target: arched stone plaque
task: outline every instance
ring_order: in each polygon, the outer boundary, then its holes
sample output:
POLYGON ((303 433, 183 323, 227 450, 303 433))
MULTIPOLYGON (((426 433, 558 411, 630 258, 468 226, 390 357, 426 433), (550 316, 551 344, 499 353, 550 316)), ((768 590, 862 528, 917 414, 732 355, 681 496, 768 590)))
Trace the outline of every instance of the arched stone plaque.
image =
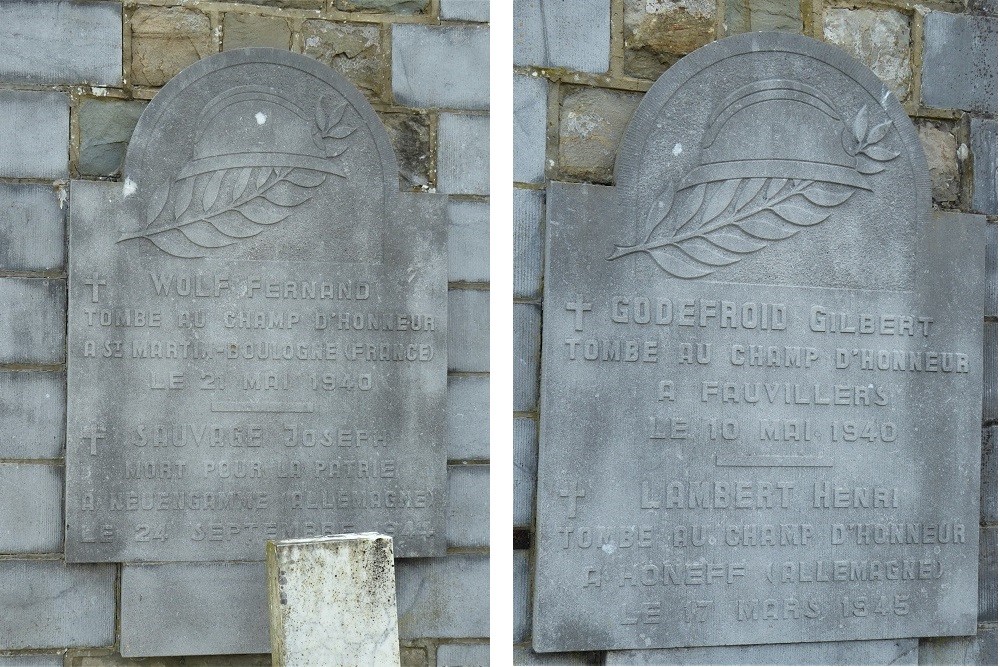
POLYGON ((383 125, 360 93, 340 75, 309 58, 272 49, 244 49, 217 55, 194 64, 170 81, 143 112, 126 155, 123 184, 72 182, 69 325, 66 554, 69 561, 263 560, 265 540, 375 530, 393 535, 398 556, 443 555, 446 463, 442 434, 446 380, 446 265, 443 196, 399 193, 396 160, 383 125))
POLYGON ((872 73, 836 49, 802 36, 753 32, 713 43, 682 59, 654 84, 640 105, 619 148, 615 187, 552 183, 548 195, 533 641, 538 651, 627 649, 974 634, 977 610, 979 411, 982 371, 982 221, 967 215, 931 216, 927 166, 912 124, 897 101, 872 73))

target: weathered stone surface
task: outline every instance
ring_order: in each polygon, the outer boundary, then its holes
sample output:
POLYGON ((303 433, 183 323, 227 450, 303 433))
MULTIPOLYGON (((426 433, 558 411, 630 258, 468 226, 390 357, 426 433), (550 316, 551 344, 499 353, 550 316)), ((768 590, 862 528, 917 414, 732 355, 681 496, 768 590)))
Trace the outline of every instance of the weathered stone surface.
POLYGON ((489 465, 479 464, 449 465, 448 474, 447 536, 449 547, 468 548, 489 547, 489 478, 490 470, 489 465))
POLYGON ((132 59, 130 83, 147 86, 162 86, 187 66, 215 52, 217 48, 212 34, 208 16, 197 11, 178 7, 141 7, 135 10, 131 20, 131 53, 132 59))
POLYGON ((431 181, 431 165, 430 124, 427 116, 422 114, 398 112, 400 113, 383 113, 379 116, 385 124, 399 163, 400 185, 401 189, 423 191, 427 189, 431 181))
POLYGON ((368 98, 374 101, 382 97, 388 86, 388 58, 381 44, 379 25, 340 24, 321 20, 306 20, 302 26, 302 37, 303 53, 326 64, 347 78, 362 90, 368 98))
POLYGON ((56 648, 111 645, 114 641, 115 599, 115 567, 110 565, 68 565, 56 560, 11 560, 0 560, 0 588, 4 593, 0 598, 0 650, 56 648))
POLYGON ((80 145, 79 169, 81 174, 93 176, 112 176, 119 172, 135 125, 146 106, 146 102, 138 101, 87 99, 81 103, 79 110, 80 145))
POLYGON ((395 590, 395 572, 391 536, 375 533, 356 533, 330 537, 267 542, 268 593, 273 664, 277 667, 314 664, 318 659, 327 664, 345 666, 368 664, 398 666, 400 659, 395 590))
POLYGON ((535 528, 533 647, 542 651, 641 649, 857 640, 969 633, 974 630, 979 482, 980 300, 983 232, 981 216, 930 213, 930 179, 915 127, 877 77, 834 47, 797 35, 773 32, 744 34, 708 45, 675 64, 648 92, 621 141, 613 188, 550 182, 546 192, 546 272, 535 528), (782 611, 764 600, 793 600, 798 612, 782 611), (920 535, 915 545, 898 537, 903 524, 920 535), (800 531, 793 543, 774 532, 781 525, 800 531), (877 393, 871 400, 848 397, 856 391, 877 393), (909 330, 921 317, 933 327, 909 330), (856 387, 836 398, 838 386, 856 387))
POLYGON ((392 90, 397 102, 408 106, 432 108, 438 107, 477 110, 486 110, 489 106, 489 32, 487 27, 473 26, 434 26, 394 24, 392 28, 392 90))
POLYGON ((639 78, 654 79, 681 57, 714 40, 716 31, 715 25, 716 5, 715 0, 625 0, 624 13, 625 73, 639 78))
POLYGON ((997 18, 991 17, 973 16, 932 11, 924 18, 924 41, 921 77, 921 93, 923 104, 937 108, 952 108, 993 113, 997 112, 997 18))
POLYGON ((918 639, 897 639, 888 640, 817 642, 740 646, 726 646, 624 651, 610 651, 607 655, 604 665, 848 665, 917 665, 918 653, 918 639))
POLYGON ((975 665, 992 666, 998 663, 998 635, 996 626, 980 626, 976 635, 967 637, 922 638, 919 644, 919 665, 975 665))
POLYGON ((27 178, 65 178, 68 174, 69 110, 69 99, 66 94, 55 92, 4 91, 0 91, 0 155, 0 177, 27 178))
POLYGON ((542 225, 544 201, 544 191, 515 188, 513 194, 513 216, 514 220, 513 245, 514 256, 513 271, 513 287, 514 297, 534 299, 540 297, 541 292, 543 267, 542 246, 542 225))
MULTIPOLYGON (((997 374, 985 371, 983 389, 983 406, 982 421, 987 422, 997 421, 997 395, 998 381, 997 374)), ((985 322, 984 326, 983 357, 984 369, 994 369, 998 367, 998 328, 996 322, 985 322)))
POLYGON ((538 377, 541 334, 541 308, 533 304, 514 304, 514 396, 513 407, 516 412, 524 412, 536 410, 538 402, 538 377))
POLYGON ((544 177, 547 123, 547 102, 548 82, 544 77, 521 75, 514 75, 513 104, 514 122, 513 126, 514 160, 514 181, 524 183, 541 183, 544 177))
POLYGON ((487 22, 489 21, 489 0, 440 0, 440 14, 442 19, 487 22))
POLYGON ((515 65, 565 68, 582 72, 603 73, 608 70, 610 57, 610 0, 577 0, 573 2, 565 2, 558 0, 515 0, 513 22, 513 52, 515 65))
POLYGON ((452 194, 489 195, 489 126, 489 116, 443 113, 439 115, 438 132, 437 192, 452 194))
POLYGON ((997 434, 997 424, 983 427, 981 473, 980 508, 981 523, 997 523, 998 507, 997 484, 998 472, 997 434))
POLYGON ((987 224, 985 230, 986 263, 985 280, 985 294, 984 315, 989 316, 996 316, 998 301, 998 264, 997 260, 998 244, 997 224, 987 224))
POLYGON ((448 456, 449 460, 489 460, 489 378, 480 376, 449 376, 448 380, 447 417, 445 431, 448 456))
POLYGON ((490 663, 490 644, 449 643, 438 645, 437 654, 437 667, 487 667, 490 663))
POLYGON ((60 194, 66 193, 51 186, 43 185, 2 183, 0 187, 0 269, 15 271, 49 271, 62 268, 65 260, 65 221, 66 209, 60 206, 60 194))
POLYGON ((824 13, 824 39, 840 47, 869 67, 899 100, 905 101, 910 93, 911 80, 910 21, 907 15, 893 10, 880 11, 865 9, 849 9, 827 8, 824 13))
POLYGON ((399 556, 439 556, 445 552, 446 457, 444 439, 447 316, 446 197, 398 192, 398 170, 388 136, 371 106, 353 85, 314 59, 276 49, 240 49, 201 61, 172 81, 146 108, 127 151, 123 183, 73 182, 69 389, 67 467, 67 559, 82 562, 260 560, 265 541, 376 529, 393 535, 399 556), (172 445, 170 459, 150 459, 148 438, 172 445), (114 501, 133 497, 133 512, 114 511, 114 501))
POLYGON ((973 194, 972 207, 975 212, 993 215, 997 215, 997 149, 998 133, 996 120, 973 118, 970 122, 970 145, 973 162, 973 194))
POLYGON ((801 33, 803 28, 800 4, 794 0, 726 0, 724 25, 727 35, 756 31, 781 31, 801 33))
POLYGON ((63 656, 60 652, 59 654, 23 654, 7 656, 0 655, 0 666, 5 667, 64 667, 64 661, 63 656))
POLYGON ((248 47, 268 47, 282 49, 289 49, 291 41, 291 31, 288 21, 280 17, 226 12, 223 21, 223 50, 248 47))
POLYGON ((20 82, 34 84, 75 84, 86 83, 109 86, 120 86, 122 78, 122 55, 121 2, 37 2, 21 0, 9 0, 0 4, 0 79, 6 82, 20 82))
MULTIPOLYGON (((120 651, 123 656, 219 655, 226 654, 263 653, 270 651, 266 576, 264 562, 252 563, 172 563, 157 565, 126 565, 122 567, 120 651)), ((111 644, 110 640, 90 645, 111 644)))
POLYGON ((489 203, 474 201, 450 200, 448 206, 448 281, 454 282, 489 283, 489 203))
POLYGON ((448 293, 448 370, 460 372, 489 372, 489 292, 484 290, 464 289, 450 289, 448 293))
POLYGON ((373 12, 380 12, 402 14, 409 14, 420 13, 428 7, 430 0, 334 0, 333 5, 338 9, 344 11, 373 12))
POLYGON ((445 558, 423 559, 409 559, 397 562, 397 604, 399 615, 399 629, 401 639, 428 637, 451 638, 476 638, 489 636, 489 560, 486 555, 454 554, 445 558))
POLYGON ((66 281, 58 279, 11 278, 0 278, 0 312, 4 313, 0 320, 0 363, 29 364, 50 364, 61 363, 65 358, 65 343, 66 281))
POLYGON ((271 667, 272 663, 270 654, 261 654, 253 655, 243 654, 224 656, 196 656, 148 658, 128 658, 108 649, 71 649, 66 654, 65 663, 59 662, 60 667, 271 667))
POLYGON ((641 94, 581 87, 567 87, 567 91, 560 104, 559 146, 558 151, 561 172, 566 178, 601 183, 610 183, 617 149, 626 126, 642 98, 641 94))
POLYGON ((978 622, 983 623, 997 623, 998 615, 998 585, 998 530, 996 525, 980 527, 979 552, 979 605, 978 622))
POLYGON ((413 646, 401 645, 400 650, 400 667, 427 667, 428 663, 427 650, 424 646, 413 646))
POLYGON ((0 459, 45 459, 61 457, 65 433, 65 374, 59 373, 23 371, 14 372, 0 372, 0 459))
POLYGON ((0 463, 0 507, 4 508, 0 515, 0 554, 55 553, 62 550, 62 494, 63 478, 61 466, 30 463, 0 463))
POLYGON ((564 667, 570 665, 599 665, 601 659, 598 654, 590 652, 562 653, 536 653, 528 647, 520 646, 515 646, 513 653, 514 665, 535 666, 553 666, 564 667))
POLYGON ((926 156, 931 179, 932 197, 935 203, 953 208, 958 199, 960 188, 960 170, 958 162, 958 142, 952 131, 946 126, 929 122, 922 122, 917 125, 918 135, 926 156))
POLYGON ((530 568, 528 551, 515 551, 513 555, 513 643, 526 642, 530 636, 531 621, 530 616, 530 568))
POLYGON ((531 527, 534 511, 534 496, 537 468, 537 424, 534 419, 526 418, 514 418, 514 446, 513 502, 513 514, 514 526, 525 527, 531 527))

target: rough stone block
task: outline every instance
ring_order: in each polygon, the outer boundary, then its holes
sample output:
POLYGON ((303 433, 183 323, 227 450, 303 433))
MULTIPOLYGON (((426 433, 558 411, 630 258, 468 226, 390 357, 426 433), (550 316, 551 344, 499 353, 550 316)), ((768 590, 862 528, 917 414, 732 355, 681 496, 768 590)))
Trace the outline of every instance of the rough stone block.
POLYGON ((432 108, 436 107, 481 110, 489 108, 489 29, 481 26, 434 26, 397 24, 392 27, 392 89, 397 102, 409 106, 432 108))
POLYGON ((489 282, 489 204, 484 202, 452 200, 448 203, 448 282, 464 282, 485 283, 489 282))
POLYGON ((998 530, 996 525, 980 527, 979 588, 979 607, 978 622, 996 624, 998 617, 998 530))
POLYGON ((0 463, 0 506, 3 510, 0 514, 0 554, 54 553, 61 551, 63 534, 62 509, 63 467, 44 464, 0 463))
POLYGON ((65 432, 66 389, 64 373, 19 371, 15 372, 0 372, 0 459, 37 459, 56 458, 62 455, 65 432))
POLYGON ((487 22, 489 21, 489 0, 440 0, 440 15, 442 19, 487 22))
POLYGON ((216 48, 208 16, 197 11, 178 7, 139 7, 131 18, 131 51, 132 59, 130 83, 146 86, 161 86, 187 66, 215 52, 216 48))
POLYGON ((248 47, 268 47, 282 49, 289 49, 291 41, 291 31, 288 21, 280 17, 226 12, 223 21, 223 36, 222 49, 227 50, 248 47))
POLYGON ((79 110, 80 142, 79 167, 81 174, 96 176, 112 176, 119 172, 130 139, 135 126, 147 103, 140 101, 86 99, 81 103, 79 110))
POLYGON ((429 0, 334 0, 334 6, 341 11, 355 12, 409 14, 422 13, 429 5, 429 0))
POLYGON ((430 124, 427 116, 419 113, 395 112, 380 114, 380 118, 385 125, 394 149, 399 164, 400 176, 400 187, 405 190, 427 190, 431 181, 431 165, 430 124))
POLYGON ((534 501, 536 481, 538 448, 537 423, 533 418, 515 418, 513 432, 514 462, 513 483, 513 514, 514 526, 523 527, 531 527, 534 513, 534 501))
POLYGON ((998 330, 996 322, 985 322, 984 327, 984 369, 983 378, 984 382, 983 399, 983 422, 997 421, 997 386, 998 380, 996 371, 998 362, 997 351, 997 341, 998 330))
POLYGON ((171 563, 159 565, 126 565, 122 567, 120 651, 125 657, 150 656, 262 653, 270 651, 266 579, 264 562, 215 564, 201 563, 171 563))
POLYGON ((111 645, 114 640, 115 600, 115 565, 67 565, 57 560, 0 560, 0 641, 0 650, 56 648, 111 645))
POLYGON ((996 626, 980 626, 976 635, 967 637, 949 637, 920 639, 918 665, 979 665, 990 666, 998 664, 998 632, 996 626))
POLYGON ((490 648, 489 644, 448 643, 439 645, 437 651, 437 667, 487 667, 490 663, 490 648))
POLYGON ((514 154, 513 177, 515 182, 528 183, 540 183, 544 180, 547 122, 547 101, 548 81, 543 77, 523 75, 515 75, 513 86, 513 109, 514 117, 513 130, 514 154))
POLYGON ((514 394, 513 407, 516 412, 526 412, 536 410, 538 402, 539 361, 541 338, 541 308, 533 304, 514 304, 514 394))
POLYGON ((824 39, 842 48, 855 58, 867 65, 896 96, 901 101, 906 100, 910 93, 911 80, 910 21, 907 15, 893 10, 879 11, 864 9, 845 9, 829 8, 824 13, 824 39))
POLYGON ((924 40, 921 79, 921 95, 923 103, 930 107, 995 113, 997 109, 997 19, 993 17, 973 16, 932 11, 924 19, 924 40))
POLYGON ((727 35, 756 31, 771 31, 802 32, 803 28, 800 5, 797 0, 726 0, 724 23, 727 35))
POLYGON ((266 545, 268 590, 273 662, 278 667, 308 665, 319 659, 338 666, 369 664, 398 665, 400 660, 395 594, 395 581, 392 538, 387 535, 375 533, 357 533, 322 538, 270 541, 266 545))
POLYGON ((998 301, 998 264, 997 260, 998 242, 997 224, 986 224, 986 266, 984 315, 989 316, 996 316, 998 301))
POLYGON ((476 638, 489 636, 489 559, 486 555, 455 554, 443 558, 409 559, 397 561, 397 604, 401 639, 429 637, 448 638, 476 638))
POLYGON ((0 4, 0 80, 33 84, 75 84, 86 83, 104 86, 120 86, 122 79, 122 23, 120 2, 81 2, 75 1, 43 2, 19 0, 9 0, 0 4))
POLYGON ((485 116, 447 113, 442 113, 439 118, 438 133, 438 151, 437 188, 438 192, 450 194, 489 195, 489 147, 490 142, 489 117, 485 116))
POLYGON ((448 466, 448 495, 446 515, 447 541, 449 547, 472 548, 489 546, 489 466, 480 464, 448 466))
POLYGON ((52 186, 25 184, 5 184, 0 184, 0 269, 18 271, 47 271, 61 268, 65 261, 66 209, 60 206, 59 194, 52 186))
POLYGON ((0 177, 65 179, 68 174, 69 116, 69 99, 67 95, 57 92, 0 91, 0 177))
POLYGON ((400 651, 400 667, 428 667, 427 647, 423 646, 409 646, 401 644, 400 651))
POLYGON ((526 642, 530 636, 531 619, 530 588, 530 569, 528 551, 515 551, 513 555, 513 643, 519 643, 526 642))
POLYGON ((302 43, 303 53, 324 63, 347 78, 364 92, 370 100, 380 99, 385 91, 388 78, 388 58, 382 46, 379 26, 374 24, 361 25, 353 24, 341 24, 320 20, 306 20, 302 26, 302 43))
POLYGON ((899 639, 894 640, 881 640, 772 644, 743 646, 723 646, 625 651, 609 651, 604 665, 917 665, 918 639, 899 639))
POLYGON ((448 332, 447 336, 448 354, 448 367, 449 371, 468 372, 489 372, 489 292, 484 290, 457 289, 448 291, 448 332))
POLYGON ((917 125, 918 135, 927 159, 931 180, 932 196, 935 204, 953 207, 958 200, 960 187, 960 172, 958 160, 958 142, 950 128, 940 123, 922 122, 917 125))
POLYGON ((489 378, 481 376, 449 376, 448 383, 445 438, 449 460, 489 460, 489 378))
POLYGON ((582 72, 603 73, 608 70, 610 57, 610 0, 576 0, 570 3, 559 0, 515 0, 513 23, 514 43, 513 48, 515 65, 565 68, 582 72))
POLYGON ((65 322, 66 300, 66 282, 60 279, 0 278, 0 363, 45 364, 61 363, 65 358, 66 326, 65 322))
POLYGON ((528 666, 573 666, 596 665, 601 664, 601 659, 598 654, 591 652, 561 653, 536 653, 528 647, 520 646, 515 646, 513 652, 514 664, 528 666))
POLYGON ((997 425, 991 425, 983 429, 982 444, 981 479, 980 505, 981 523, 996 523, 998 514, 998 498, 997 494, 998 484, 997 425))
POLYGON ((60 653, 58 654, 25 654, 4 656, 0 656, 0 667, 64 667, 64 656, 60 653))
POLYGON ((60 667, 273 667, 270 654, 217 656, 202 657, 198 655, 164 659, 126 658, 109 649, 71 649, 66 654, 65 663, 59 662, 60 667))
POLYGON ((626 126, 641 100, 641 94, 582 87, 567 87, 568 92, 564 96, 560 105, 559 138, 559 171, 571 180, 582 180, 597 183, 610 183, 618 147, 626 126))
MULTIPOLYGON (((715 22, 716 4, 715 0, 692 0, 678 4, 672 0, 625 0, 624 23, 624 66, 626 74, 640 78, 655 79, 668 67, 685 55, 714 40, 716 32, 715 22)), ((745 0, 739 4, 749 6, 745 0)))
POLYGON ((997 156, 998 126, 996 120, 973 118, 970 123, 970 141, 973 160, 973 196, 972 207, 975 212, 993 215, 997 215, 997 156))
POLYGON ((543 265, 543 221, 544 191, 528 190, 515 188, 513 194, 513 250, 514 254, 513 269, 513 294, 515 298, 537 299, 541 296, 543 265))

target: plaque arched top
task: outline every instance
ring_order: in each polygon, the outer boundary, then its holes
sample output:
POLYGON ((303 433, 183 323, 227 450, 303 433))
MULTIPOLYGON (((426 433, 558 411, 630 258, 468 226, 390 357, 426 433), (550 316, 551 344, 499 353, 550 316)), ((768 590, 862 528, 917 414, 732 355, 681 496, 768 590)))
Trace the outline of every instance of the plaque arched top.
POLYGON ((127 150, 124 167, 126 203, 135 207, 138 227, 121 235, 119 243, 141 238, 174 257, 194 258, 212 256, 266 258, 270 255, 302 257, 313 255, 348 261, 379 261, 383 237, 391 227, 398 190, 398 166, 387 132, 370 104, 352 83, 328 67, 306 56, 269 48, 249 48, 220 53, 190 65, 162 88, 141 115, 127 150))
POLYGON ((826 219, 850 218, 853 226, 872 220, 870 234, 880 225, 919 226, 930 211, 930 184, 926 161, 914 127, 897 99, 866 66, 834 47, 806 37, 783 33, 746 33, 709 44, 680 60, 658 79, 643 98, 624 134, 614 170, 618 191, 618 221, 624 242, 612 251, 610 261, 636 253, 648 254, 663 271, 677 278, 693 279, 705 277, 815 226, 812 238, 820 243, 831 241, 826 219))

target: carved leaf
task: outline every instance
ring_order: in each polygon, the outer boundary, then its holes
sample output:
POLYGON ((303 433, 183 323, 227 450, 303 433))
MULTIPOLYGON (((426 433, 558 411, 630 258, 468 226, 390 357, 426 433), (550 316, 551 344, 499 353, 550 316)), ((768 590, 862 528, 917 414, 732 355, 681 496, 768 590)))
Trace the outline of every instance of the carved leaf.
POLYGON ((174 217, 177 219, 181 218, 190 206, 193 200, 194 186, 194 177, 188 177, 174 183, 177 188, 177 193, 174 200, 174 217))
POLYGON ((871 159, 881 162, 890 161, 898 157, 899 153, 877 146, 869 146, 861 150, 861 152, 871 159))
POLYGON ((777 196, 777 195, 787 183, 787 179, 775 178, 771 178, 767 184, 766 199, 770 200, 777 196))
POLYGON ((233 190, 234 198, 238 199, 243 196, 249 183, 253 170, 252 166, 241 169, 237 177, 236 182, 233 190))
POLYGON ((730 179, 717 186, 711 195, 706 196, 706 202, 703 212, 701 227, 709 224, 728 208, 733 201, 738 189, 742 183, 742 179, 730 179))
POLYGON ((876 144, 885 138, 892 124, 891 120, 887 120, 875 126, 867 133, 864 142, 867 145, 871 145, 876 144))
POLYGON ((869 115, 867 105, 863 105, 856 116, 853 122, 853 132, 855 140, 859 145, 863 143, 868 132, 869 115))
POLYGON ((217 170, 212 173, 204 190, 202 203, 204 212, 210 211, 214 206, 219 196, 223 178, 227 175, 227 170, 217 170))
POLYGON ((751 178, 745 180, 738 197, 736 199, 734 208, 737 212, 758 196, 768 180, 764 178, 751 178))

